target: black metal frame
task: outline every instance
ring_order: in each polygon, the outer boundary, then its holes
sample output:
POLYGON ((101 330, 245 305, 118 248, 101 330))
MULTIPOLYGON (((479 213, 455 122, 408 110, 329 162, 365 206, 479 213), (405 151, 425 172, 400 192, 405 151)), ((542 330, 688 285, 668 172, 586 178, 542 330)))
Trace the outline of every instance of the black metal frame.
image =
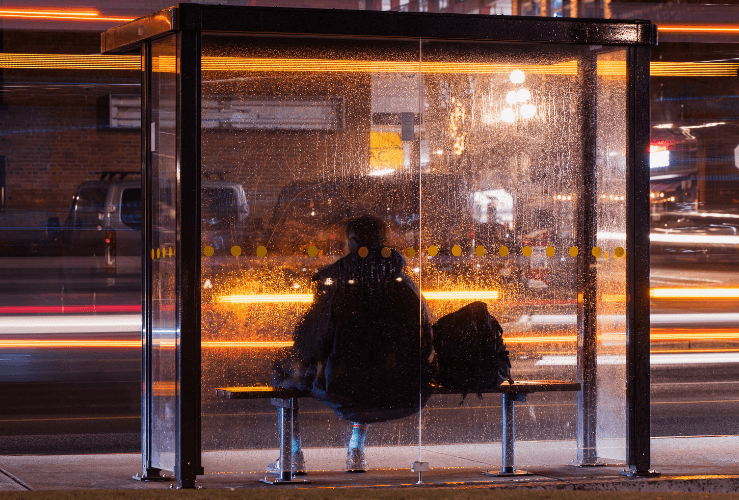
MULTIPOLYGON (((178 325, 182 334, 178 338, 176 472, 179 487, 193 487, 196 476, 203 473, 200 461, 200 254, 200 41, 202 32, 310 37, 324 36, 552 43, 562 44, 626 46, 628 75, 627 228, 626 244, 627 252, 627 457, 631 475, 650 475, 649 438, 649 181, 648 154, 649 130, 649 46, 656 44, 656 27, 648 21, 495 16, 246 7, 180 4, 102 33, 101 41, 102 53, 122 53, 140 48, 147 72, 142 76, 142 123, 142 178, 144 186, 144 241, 151 241, 149 149, 150 97, 150 41, 177 33, 177 110, 178 226, 181 230, 177 248, 178 325)), ((583 388, 578 399, 578 461, 584 465, 595 465, 596 389, 596 328, 594 258, 583 250, 595 245, 595 122, 596 104, 589 101, 580 108, 587 125, 582 152, 583 162, 578 199, 580 246, 578 291, 583 298, 578 305, 578 378, 583 388)), ((149 409, 151 356, 149 313, 151 293, 151 272, 147 247, 144 253, 143 349, 142 444, 144 477, 159 474, 147 461, 151 446, 149 409)), ((595 58, 579 68, 591 81, 587 86, 594 83, 595 58)))
POLYGON ((649 284, 650 259, 649 182, 649 159, 647 154, 650 137, 650 72, 650 46, 633 46, 628 49, 627 68, 629 72, 628 106, 627 195, 627 226, 626 230, 627 252, 626 282, 627 290, 626 333, 627 337, 626 362, 627 393, 626 398, 628 476, 652 476, 658 474, 650 469, 650 307, 649 284))
POLYGON ((577 245, 582 251, 577 257, 577 332, 578 340, 576 377, 582 388, 577 397, 577 420, 578 464, 585 466, 597 465, 596 433, 597 423, 597 284, 596 258, 587 249, 595 248, 597 241, 597 168, 596 164, 597 148, 597 94, 596 90, 597 52, 592 51, 584 55, 578 71, 581 84, 579 114, 583 124, 581 139, 581 147, 582 169, 578 180, 577 245))

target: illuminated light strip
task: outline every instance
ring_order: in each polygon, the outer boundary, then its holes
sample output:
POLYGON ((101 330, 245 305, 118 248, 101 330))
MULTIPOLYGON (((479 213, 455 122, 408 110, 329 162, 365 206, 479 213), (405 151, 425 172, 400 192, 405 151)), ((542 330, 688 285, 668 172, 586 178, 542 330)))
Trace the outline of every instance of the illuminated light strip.
POLYGON ((19 339, 12 339, 10 340, 0 340, 0 348, 137 348, 141 349, 142 345, 140 340, 135 341, 119 340, 41 340, 19 339))
POLYGON ((653 341, 691 341, 706 340, 710 341, 714 340, 718 341, 723 340, 739 340, 739 332, 701 332, 687 331, 684 333, 651 333, 650 338, 653 341))
MULTIPOLYGON (((202 57, 202 71, 247 71, 326 72, 346 72, 355 73, 360 72, 417 73, 419 69, 418 61, 405 62, 393 61, 334 60, 326 59, 251 58, 228 57, 202 57)), ((473 74, 507 74, 516 69, 531 74, 577 75, 578 69, 576 60, 548 65, 528 65, 442 62, 422 62, 421 73, 428 74, 460 73, 473 74)))
POLYGON ((10 306, 0 307, 0 315, 7 314, 60 314, 91 313, 111 313, 134 312, 141 312, 141 305, 97 305, 95 306, 10 306))
POLYGON ((654 288, 650 290, 650 297, 654 298, 669 299, 700 298, 727 299, 739 299, 739 288, 654 288))
MULTIPOLYGON (((12 348, 16 349, 23 348, 141 348, 142 344, 140 340, 45 340, 23 339, 11 339, 9 340, 0 340, 0 348, 12 348)), ((292 341, 237 341, 229 342, 205 341, 200 344, 204 348, 230 348, 253 349, 267 349, 287 347, 294 345, 292 341)))
POLYGON ((0 11, 0 18, 46 19, 49 20, 71 20, 94 21, 116 21, 129 22, 137 18, 129 17, 100 16, 100 12, 93 10, 76 10, 72 9, 66 10, 42 9, 14 8, 2 8, 0 11))
MULTIPOLYGON (((253 295, 238 295, 222 296, 218 298, 219 302, 237 304, 272 303, 313 303, 313 294, 255 294, 253 295)), ((430 291, 422 293, 427 300, 497 300, 500 295, 498 291, 430 291)))
POLYGON ((711 244, 739 245, 739 236, 705 235, 684 235, 657 233, 650 233, 650 241, 655 242, 688 243, 711 244))
MULTIPOLYGON (((705 353, 651 354, 650 359, 650 365, 671 365, 694 364, 706 364, 739 363, 739 352, 731 352, 705 353)), ((542 359, 534 363, 538 366, 576 366, 576 356, 572 355, 564 355, 560 356, 553 355, 549 356, 543 356, 542 359)), ((606 364, 625 364, 625 356, 604 355, 596 357, 599 365, 606 364)))
POLYGON ((504 340, 506 344, 536 344, 546 342, 567 342, 571 343, 577 341, 577 335, 543 335, 538 337, 505 337, 504 340))
POLYGON ((141 71, 141 58, 137 56, 113 55, 102 55, 98 54, 90 55, 46 54, 24 54, 0 53, 0 68, 7 69, 64 69, 87 70, 128 70, 141 71))
POLYGON ((421 294, 428 300, 497 300, 499 297, 499 291, 451 291, 447 292, 443 291, 425 291, 421 294))
MULTIPOLYGON (((284 59, 221 57, 204 57, 202 61, 203 71, 302 72, 371 72, 414 73, 418 72, 418 63, 379 61, 329 60, 321 59, 284 59)), ((69 69, 140 70, 140 57, 125 55, 88 55, 0 53, 0 68, 11 69, 69 69)), ((515 69, 534 74, 577 75, 577 64, 573 61, 551 65, 514 65, 471 63, 422 63, 422 73, 429 74, 459 73, 478 74, 506 74, 515 69)), ((651 76, 736 76, 739 63, 665 62, 653 61, 650 70, 651 76)), ((624 61, 604 61, 598 63, 598 74, 602 76, 625 76, 626 68, 624 61)), ((177 60, 172 55, 153 58, 153 72, 175 72, 177 60)))
POLYGON ((289 347, 293 345, 294 341, 202 341, 201 346, 205 348, 244 348, 248 349, 255 348, 278 348, 289 347))
POLYGON ((739 26, 729 25, 717 25, 658 25, 658 32, 673 33, 687 33, 710 34, 714 34, 718 33, 725 34, 739 34, 739 26))
POLYGON ((259 295, 240 295, 222 296, 218 299, 220 302, 236 304, 267 303, 313 303, 313 294, 261 294, 259 295))
POLYGON ((111 315, 82 315, 28 316, 6 316, 0 317, 0 335, 17 334, 73 333, 128 333, 141 331, 141 315, 129 314, 111 315))

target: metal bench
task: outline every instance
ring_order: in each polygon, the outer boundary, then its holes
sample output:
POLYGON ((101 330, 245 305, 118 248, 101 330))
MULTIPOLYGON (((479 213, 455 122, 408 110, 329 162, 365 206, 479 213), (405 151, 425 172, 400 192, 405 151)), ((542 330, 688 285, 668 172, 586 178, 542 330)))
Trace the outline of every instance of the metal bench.
MULTIPOLYGON (((216 395, 230 399, 270 399, 272 404, 278 408, 280 447, 280 477, 272 481, 264 480, 271 484, 292 482, 291 466, 292 462, 292 432, 293 410, 296 406, 296 398, 311 396, 301 391, 277 389, 265 386, 255 387, 224 387, 215 389, 216 395)), ((514 468, 514 402, 525 402, 527 394, 538 392, 551 392, 580 391, 580 383, 557 380, 525 380, 512 383, 504 382, 494 393, 502 393, 503 416, 502 437, 502 468, 500 472, 486 471, 487 475, 505 476, 523 474, 527 474, 514 468)), ((432 394, 459 394, 459 392, 433 385, 432 394)), ((414 462, 413 470, 419 473, 419 482, 421 473, 429 468, 420 462, 414 462)))

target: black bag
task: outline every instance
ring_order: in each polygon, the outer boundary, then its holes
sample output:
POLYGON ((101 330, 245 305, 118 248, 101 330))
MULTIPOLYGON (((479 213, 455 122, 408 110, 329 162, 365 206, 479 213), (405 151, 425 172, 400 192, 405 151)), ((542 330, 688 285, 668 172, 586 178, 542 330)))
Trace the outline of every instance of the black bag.
POLYGON ((461 392, 464 399, 468 393, 476 393, 481 399, 482 393, 497 389, 503 381, 511 380, 509 353, 506 349, 502 336, 503 331, 497 320, 490 315, 484 302, 477 301, 439 319, 433 326, 434 348, 436 352, 437 371, 434 382, 443 387, 461 392))

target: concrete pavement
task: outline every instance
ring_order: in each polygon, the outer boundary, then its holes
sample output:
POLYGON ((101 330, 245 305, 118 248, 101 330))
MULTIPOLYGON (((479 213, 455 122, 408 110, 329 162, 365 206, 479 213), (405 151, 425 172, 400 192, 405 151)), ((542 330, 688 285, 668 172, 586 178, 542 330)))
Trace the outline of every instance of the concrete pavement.
MULTIPOLYGON (((409 468, 410 462, 418 458, 418 447, 367 448, 367 456, 372 470, 365 474, 348 474, 342 471, 344 450, 333 448, 309 448, 305 450, 311 484, 296 483, 285 487, 332 488, 388 488, 466 487, 502 489, 557 490, 734 493, 739 491, 739 436, 708 436, 652 439, 652 465, 661 473, 661 477, 632 479, 619 475, 625 465, 612 462, 602 467, 575 467, 562 460, 570 457, 569 442, 518 442, 516 460, 521 469, 527 469, 532 475, 509 477, 493 477, 481 474, 487 470, 498 471, 495 459, 488 462, 484 458, 499 457, 500 443, 450 446, 427 446, 422 449, 422 458, 430 463, 432 469, 423 476, 423 485, 416 485, 418 478, 409 468)), ((0 456, 0 491, 53 490, 158 490, 169 488, 170 482, 141 483, 130 478, 140 470, 140 455, 136 454, 37 456, 13 455, 0 456)), ((198 479, 198 485, 207 489, 277 488, 258 482, 264 477, 263 466, 277 456, 277 450, 240 450, 224 452, 205 452, 202 459, 207 473, 198 479)))

